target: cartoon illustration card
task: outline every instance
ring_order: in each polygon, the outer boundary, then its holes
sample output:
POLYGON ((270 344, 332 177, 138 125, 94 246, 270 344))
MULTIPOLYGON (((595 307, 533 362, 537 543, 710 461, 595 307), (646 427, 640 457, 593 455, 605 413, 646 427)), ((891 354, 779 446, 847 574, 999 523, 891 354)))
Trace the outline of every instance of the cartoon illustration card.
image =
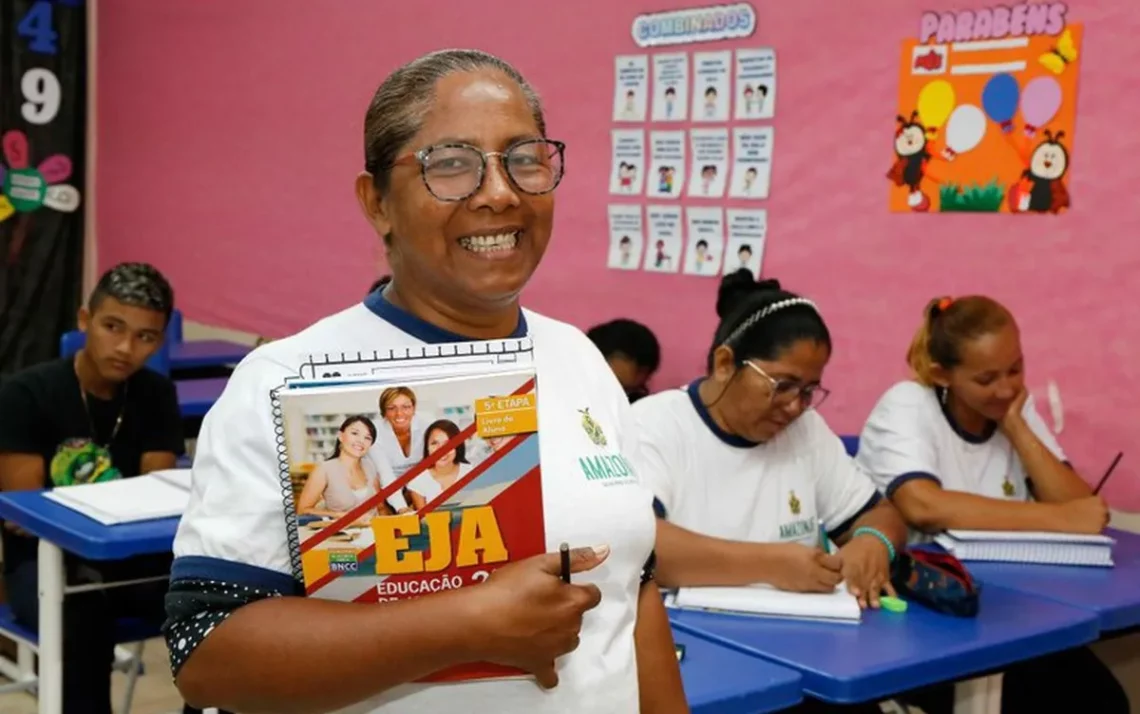
POLYGON ((741 49, 736 51, 735 78, 735 120, 771 119, 774 115, 776 92, 776 59, 774 49, 767 48, 759 49, 741 49))
POLYGON ((684 185, 686 151, 684 131, 652 131, 650 135, 650 152, 651 160, 647 185, 647 195, 652 198, 676 198, 680 196, 684 185))
POLYGON ((627 55, 615 57, 615 86, 613 112, 613 121, 618 122, 644 122, 646 117, 648 98, 648 57, 644 55, 627 55))
POLYGON ((730 91, 730 77, 732 58, 732 51, 698 52, 693 54, 694 76, 692 103, 692 122, 724 122, 729 119, 730 91))
POLYGON ((627 270, 637 270, 641 263, 642 253, 644 245, 642 210, 640 205, 609 205, 608 210, 608 220, 610 243, 607 265, 610 269, 627 270))
POLYGON ((689 197, 710 198, 718 198, 723 196, 727 182, 729 133, 727 128, 710 128, 690 130, 690 137, 693 158, 688 191, 689 197))
POLYGON ((682 208, 675 205, 649 205, 647 210, 648 236, 642 270, 649 272, 677 273, 681 263, 682 240, 682 208))
POLYGON ((683 272, 690 275, 713 277, 719 274, 725 241, 723 210, 719 207, 691 207, 686 209, 688 241, 683 272))
POLYGON ((641 193, 644 178, 645 156, 645 132, 639 129, 616 129, 611 131, 612 149, 612 164, 610 182, 610 193, 621 195, 637 195, 641 193))
POLYGON ((733 129, 733 165, 729 196, 733 198, 752 199, 765 199, 769 196, 774 133, 773 126, 754 127, 738 127, 733 129))
POLYGON ((685 121, 688 116, 689 60, 687 53, 683 52, 657 54, 653 56, 653 91, 652 120, 656 122, 685 121))
POLYGON ((1076 105, 1083 25, 1067 21, 1071 6, 1060 3, 1039 3, 1009 7, 1000 5, 969 11, 926 12, 921 15, 919 36, 902 42, 897 116, 893 125, 893 156, 884 158, 883 168, 889 183, 889 207, 892 212, 965 212, 1058 214, 1069 209, 1068 175, 1075 133, 1076 105))
POLYGON ((758 280, 761 274, 767 229, 767 209, 729 209, 726 211, 728 237, 723 264, 723 272, 727 274, 743 269, 748 269, 758 280))

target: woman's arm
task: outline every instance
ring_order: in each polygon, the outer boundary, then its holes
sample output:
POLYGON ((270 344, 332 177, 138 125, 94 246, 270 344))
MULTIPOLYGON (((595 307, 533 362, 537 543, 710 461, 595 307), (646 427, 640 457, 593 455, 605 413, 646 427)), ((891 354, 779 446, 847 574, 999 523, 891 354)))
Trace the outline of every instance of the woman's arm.
POLYGON ((685 696, 670 626, 660 593, 653 579, 642 582, 638 602, 637 620, 634 632, 640 697, 640 714, 688 714, 689 710, 685 696))
MULTIPOLYGON (((873 529, 881 533, 889 539, 898 553, 906 546, 908 533, 906 524, 897 509, 887 499, 882 499, 854 521, 853 525, 846 531, 838 536, 836 541, 841 547, 851 542, 856 531, 861 528, 873 529)), ((878 539, 871 534, 863 537, 878 539)))
MULTIPOLYGON (((1001 429, 1014 448, 1032 484, 1033 494, 1038 500, 1045 502, 1064 502, 1092 496, 1092 490, 1088 483, 1069 465, 1065 463, 1043 442, 1023 414, 1024 398, 1017 401, 1001 424, 1001 429)), ((1034 409, 1032 416, 1037 416, 1034 409)))
POLYGON ((366 699, 389 688, 463 662, 476 661, 482 657, 471 625, 480 621, 463 589, 379 606, 364 607, 351 603, 293 597, 272 597, 238 608, 201 642, 176 675, 176 685, 191 706, 214 706, 247 713, 304 714, 336 710, 366 699), (249 686, 255 682, 274 683, 270 686, 249 686))
POLYGON ((767 583, 784 590, 804 592, 828 592, 838 581, 839 560, 819 550, 798 544, 774 544, 731 541, 703 535, 682 528, 660 518, 657 522, 656 557, 656 578, 661 585, 668 588, 695 586, 733 586, 767 583))
POLYGON ((1065 522, 1058 504, 1001 500, 954 490, 944 490, 938 482, 929 478, 917 478, 905 482, 892 493, 891 499, 906 521, 917 529, 927 533, 935 533, 950 529, 976 530, 1043 531, 1065 531, 1065 522))
POLYGON ((417 492, 413 491, 410 489, 405 489, 404 494, 410 502, 410 506, 413 511, 418 511, 424 508, 427 504, 427 500, 417 492))
POLYGON ((323 466, 319 466, 311 472, 297 501, 297 514, 312 515, 328 515, 332 513, 325 510, 318 512, 316 505, 321 502, 325 490, 327 486, 327 478, 323 466))

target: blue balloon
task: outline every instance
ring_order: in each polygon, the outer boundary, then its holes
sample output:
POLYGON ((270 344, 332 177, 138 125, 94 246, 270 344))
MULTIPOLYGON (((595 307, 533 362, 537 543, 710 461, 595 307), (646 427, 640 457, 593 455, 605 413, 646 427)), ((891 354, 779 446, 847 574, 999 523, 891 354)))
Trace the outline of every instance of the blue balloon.
POLYGON ((1020 89, 1017 81, 1011 74, 998 74, 991 77, 984 87, 982 94, 982 107, 989 118, 997 123, 1004 124, 1010 121, 1017 111, 1020 89))

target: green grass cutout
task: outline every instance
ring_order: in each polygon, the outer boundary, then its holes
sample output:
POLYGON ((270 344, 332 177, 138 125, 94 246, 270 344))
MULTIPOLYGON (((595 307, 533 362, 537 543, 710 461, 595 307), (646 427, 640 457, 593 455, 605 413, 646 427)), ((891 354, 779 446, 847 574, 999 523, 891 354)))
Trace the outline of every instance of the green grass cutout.
POLYGON ((940 204, 940 212, 999 212, 1005 197, 1005 191, 996 178, 983 185, 975 183, 968 185, 949 183, 941 185, 939 190, 940 204))

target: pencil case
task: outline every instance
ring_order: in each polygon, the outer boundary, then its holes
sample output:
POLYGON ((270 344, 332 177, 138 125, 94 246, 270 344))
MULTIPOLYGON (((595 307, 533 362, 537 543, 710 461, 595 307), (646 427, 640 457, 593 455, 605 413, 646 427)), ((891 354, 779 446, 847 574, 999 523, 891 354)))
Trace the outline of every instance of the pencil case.
POLYGON ((907 549, 898 557, 892 567, 892 584, 899 595, 938 612, 960 617, 975 617, 979 609, 980 585, 975 582, 961 561, 949 554, 924 550, 907 549))

